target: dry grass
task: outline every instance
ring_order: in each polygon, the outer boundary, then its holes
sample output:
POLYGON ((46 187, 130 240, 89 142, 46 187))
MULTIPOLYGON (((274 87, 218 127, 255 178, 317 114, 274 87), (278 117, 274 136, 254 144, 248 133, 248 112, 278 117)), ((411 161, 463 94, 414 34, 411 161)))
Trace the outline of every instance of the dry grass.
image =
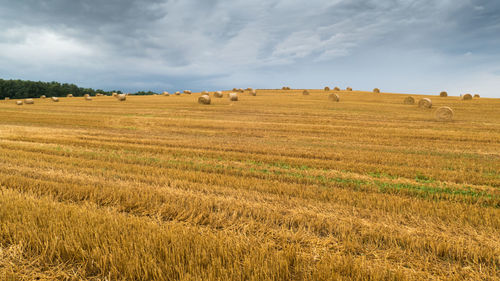
POLYGON ((365 92, 339 93, 342 103, 327 102, 322 88, 303 97, 302 90, 259 90, 259 96, 240 95, 238 103, 223 99, 212 100, 212 106, 200 106, 192 95, 166 99, 161 96, 130 96, 125 104, 105 95, 89 103, 81 99, 62 98, 59 104, 41 100, 30 106, 17 107, 12 101, 0 103, 0 280, 408 280, 498 280, 500 263, 500 100, 484 98, 464 103, 457 96, 433 100, 435 107, 450 106, 454 111, 453 122, 436 122, 433 112, 402 104, 405 95, 365 92))

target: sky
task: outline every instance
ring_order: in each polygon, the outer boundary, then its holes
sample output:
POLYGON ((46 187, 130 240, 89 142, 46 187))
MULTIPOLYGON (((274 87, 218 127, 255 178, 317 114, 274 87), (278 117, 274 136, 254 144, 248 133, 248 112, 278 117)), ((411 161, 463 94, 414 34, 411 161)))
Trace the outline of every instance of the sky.
POLYGON ((470 93, 500 98, 500 1, 496 0, 285 0, 74 0, 0 0, 0 78, 73 83, 83 87, 130 92, 145 90, 172 92, 187 89, 195 91, 240 88, 280 88, 285 85, 295 88, 351 87, 355 90, 371 90, 377 86, 384 92, 435 94, 445 90, 451 95, 470 93))

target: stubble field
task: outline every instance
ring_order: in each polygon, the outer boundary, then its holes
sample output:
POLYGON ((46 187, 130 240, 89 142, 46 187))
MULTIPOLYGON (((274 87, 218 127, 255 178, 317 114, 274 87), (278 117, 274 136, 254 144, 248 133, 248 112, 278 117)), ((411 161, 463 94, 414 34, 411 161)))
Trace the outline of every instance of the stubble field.
POLYGON ((407 95, 360 92, 339 92, 340 102, 331 102, 324 90, 313 90, 305 97, 300 90, 257 90, 257 97, 241 93, 237 102, 212 97, 212 105, 197 104, 198 94, 174 96, 128 96, 124 103, 112 97, 63 98, 57 103, 36 98, 33 105, 16 106, 13 100, 0 102, 0 279, 17 280, 244 280, 498 280, 500 272, 500 99, 481 98, 463 102, 459 97, 432 97, 432 110, 402 103, 407 95), (434 113, 439 106, 450 106, 456 112, 452 122, 435 122, 434 113))

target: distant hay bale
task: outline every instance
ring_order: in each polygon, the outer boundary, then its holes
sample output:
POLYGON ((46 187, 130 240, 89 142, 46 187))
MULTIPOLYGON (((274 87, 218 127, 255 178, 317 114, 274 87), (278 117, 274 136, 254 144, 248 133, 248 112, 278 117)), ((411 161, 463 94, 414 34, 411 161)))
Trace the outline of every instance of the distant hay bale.
POLYGON ((85 98, 91 96, 88 94, 84 94, 84 96, 85 98))
POLYGON ((193 93, 189 90, 184 90, 183 93, 186 94, 191 94, 193 93))
POLYGON ((253 91, 253 88, 248 87, 247 89, 246 87, 246 91, 253 91))
POLYGON ((256 96, 256 90, 254 90, 252 89, 249 93, 250 95, 255 96, 256 96))
POLYGON ((90 101, 93 99, 89 96, 87 96, 86 95, 85 100, 90 101))
POLYGON ((23 101, 16 101, 16 105, 23 105, 23 101))
POLYGON ((10 97, 5 97, 4 100, 10 100, 10 97))
POLYGON ((113 92, 112 95, 114 97, 116 97, 118 94, 119 93, 113 92))
POLYGON ((334 87, 333 91, 340 91, 340 88, 338 87, 334 87))
POLYGON ((440 93, 440 97, 447 97, 448 95, 446 91, 441 91, 440 93))
POLYGON ((209 92, 207 91, 202 91, 201 94, 204 95, 209 95, 209 92))
POLYGON ((206 104, 207 105, 211 103, 211 100, 209 95, 203 95, 198 98, 198 103, 202 104, 206 104))
POLYGON ((34 100, 32 99, 25 99, 24 102, 26 104, 34 104, 34 100))
POLYGON ((41 99, 45 99, 47 97, 45 95, 41 95, 40 97, 41 99))
POLYGON ((125 101, 126 100, 126 96, 128 95, 124 94, 119 94, 118 96, 117 94, 117 99, 120 101, 125 101))
POLYGON ((232 91, 235 92, 239 90, 237 88, 233 88, 232 91))
POLYGON ((347 87, 346 90, 347 91, 352 91, 352 88, 351 87, 347 87))
POLYGON ((439 121, 451 121, 453 118, 454 113, 453 110, 449 107, 443 106, 445 107, 442 107, 438 108, 435 114, 436 119, 439 121))
POLYGON ((243 93, 244 91, 244 89, 240 88, 239 87, 238 92, 243 93))
POLYGON ((471 94, 467 93, 468 94, 464 94, 462 97, 462 100, 472 100, 472 98, 473 98, 471 94))
POLYGON ((59 101, 58 97, 51 97, 51 100, 54 102, 59 102, 59 101))
POLYGON ((215 98, 222 98, 223 96, 223 95, 222 91, 215 91, 217 92, 213 92, 215 93, 213 94, 215 98))
POLYGON ((374 88, 373 91, 375 93, 380 93, 380 90, 378 88, 374 88))
POLYGON ((336 102, 339 102, 340 99, 338 95, 334 93, 332 93, 329 95, 329 99, 336 102))
POLYGON ((232 101, 238 101, 238 97, 237 93, 229 93, 229 100, 232 101))
POLYGON ((161 94, 164 96, 169 96, 169 93, 166 91, 165 91, 161 94))
POLYGON ((181 94, 178 90, 177 92, 176 90, 175 95, 180 95, 181 94))
POLYGON ((102 94, 100 93, 96 93, 95 97, 96 96, 102 96, 102 94))
POLYGON ((423 98, 419 101, 418 106, 421 108, 431 108, 432 106, 432 101, 428 98, 423 98))
POLYGON ((474 98, 480 98, 480 95, 478 94, 474 94, 474 98))
POLYGON ((73 97, 73 95, 71 94, 67 94, 67 97, 73 97))
POLYGON ((412 105, 415 104, 415 99, 411 96, 409 96, 404 99, 404 104, 412 105))
POLYGON ((304 90, 302 94, 305 95, 309 95, 310 93, 308 90, 304 90))
POLYGON ((330 88, 327 86, 325 86, 324 89, 324 91, 330 91, 330 88))

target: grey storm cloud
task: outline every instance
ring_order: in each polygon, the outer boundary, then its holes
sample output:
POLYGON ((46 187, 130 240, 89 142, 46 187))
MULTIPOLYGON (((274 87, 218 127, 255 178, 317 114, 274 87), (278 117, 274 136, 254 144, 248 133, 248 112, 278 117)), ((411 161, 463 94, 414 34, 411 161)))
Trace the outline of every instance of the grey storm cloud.
POLYGON ((499 88, 500 30, 500 1, 450 0, 433 1, 429 0, 335 0, 331 1, 303 0, 237 0, 233 1, 157 0, 141 1, 135 0, 83 1, 49 0, 0 1, 0 78, 51 80, 76 83, 85 87, 133 90, 173 90, 187 88, 195 90, 252 86, 270 88, 287 84, 293 87, 316 88, 334 84, 370 89, 375 86, 394 91, 423 92, 447 89, 451 91, 477 91, 486 96, 500 96, 494 89, 499 88))

